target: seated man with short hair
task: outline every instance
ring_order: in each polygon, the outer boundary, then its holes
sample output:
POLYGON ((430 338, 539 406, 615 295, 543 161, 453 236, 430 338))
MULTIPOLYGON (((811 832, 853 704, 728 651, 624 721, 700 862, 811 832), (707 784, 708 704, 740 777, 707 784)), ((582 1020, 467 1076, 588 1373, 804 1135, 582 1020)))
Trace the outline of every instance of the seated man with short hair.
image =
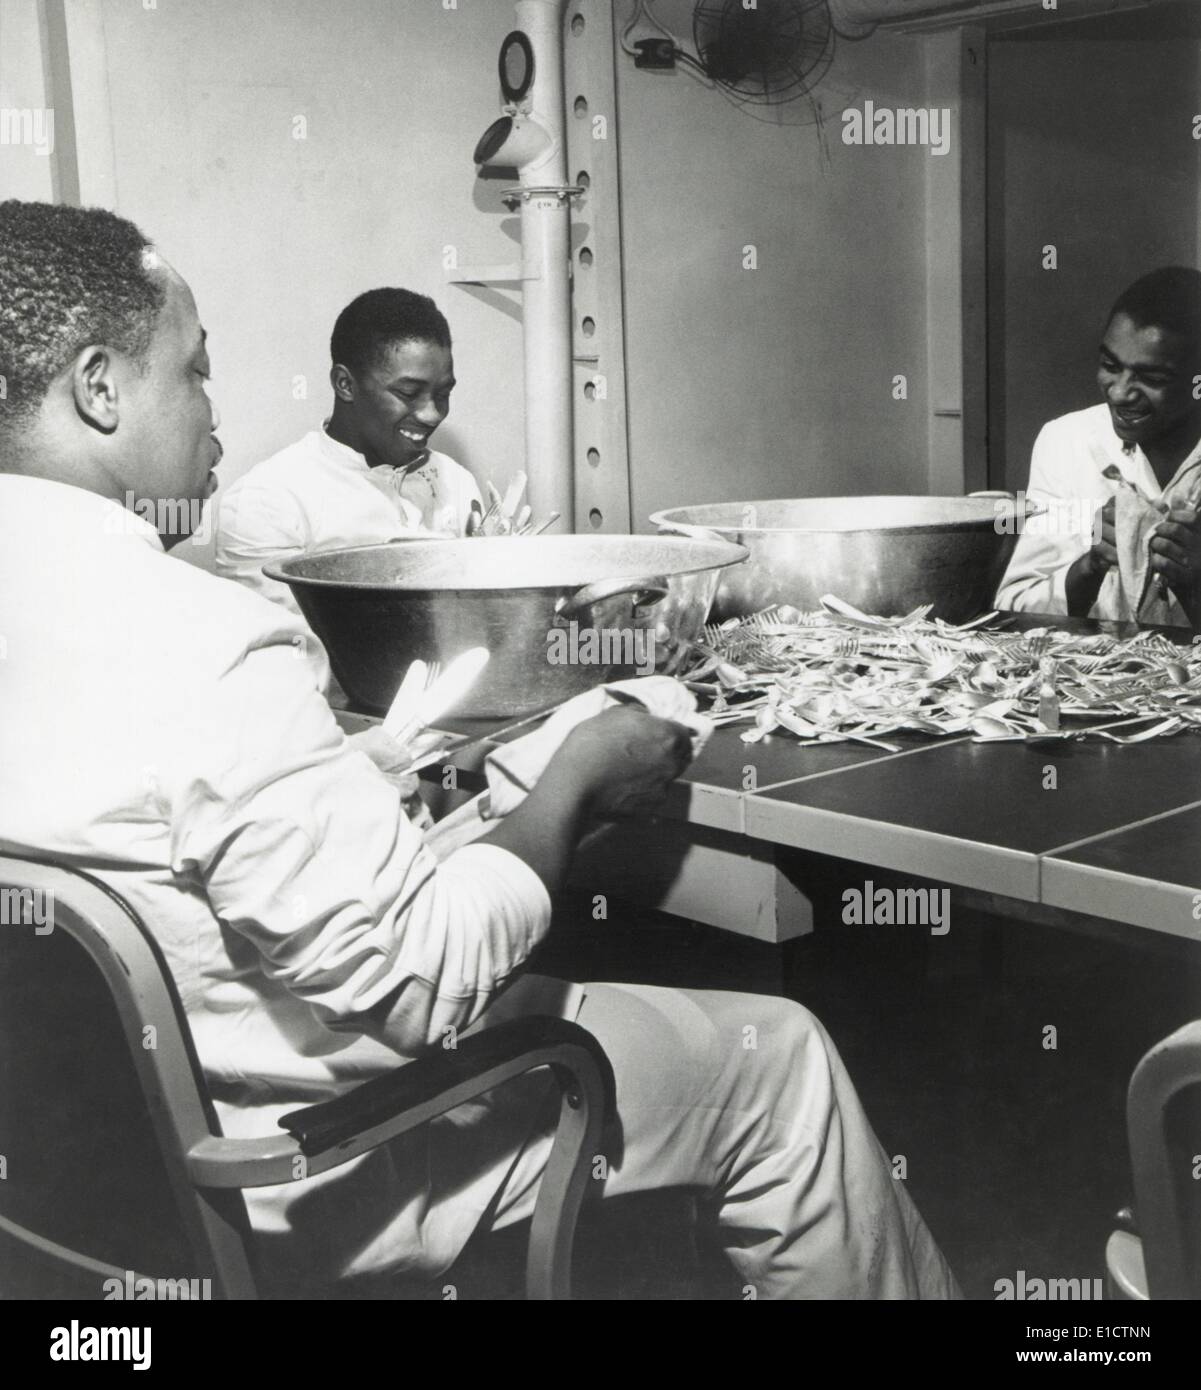
MULTIPOLYGON (((795 1003, 747 995, 545 980, 525 971, 589 815, 653 810, 691 755, 688 730, 626 705, 581 723, 569 734, 527 798, 486 837, 437 861, 405 815, 399 791, 342 734, 327 704, 292 657, 298 623, 283 607, 167 555, 190 508, 163 508, 158 527, 128 510, 130 498, 200 502, 211 492, 217 456, 204 336, 189 289, 132 224, 99 210, 0 203, 0 372, 11 387, 0 405, 0 692, 0 849, 85 868, 126 899, 158 939, 176 982, 224 1132, 231 1137, 268 1136, 285 1111, 341 1093, 468 1028, 527 1013, 574 1018, 597 1037, 614 1066, 617 1110, 603 1141, 608 1170, 592 1185, 596 1197, 681 1186, 700 1193, 740 1278, 761 1298, 955 1298, 955 1280, 873 1133, 837 1052, 818 1022, 795 1003)), ((277 1287, 397 1272, 442 1273, 482 1222, 498 1228, 529 1215, 552 1141, 546 1077, 535 1072, 329 1173, 245 1194, 262 1265, 277 1287)))
POLYGON ((1111 310, 1100 347, 1098 383, 1105 402, 1052 420, 1042 429, 1034 446, 1027 492, 1030 500, 1043 505, 1044 513, 1027 522, 996 598, 998 606, 1018 610, 1201 627, 1201 398, 1201 271, 1170 266, 1141 277, 1121 295, 1111 310))
POLYGON ((481 502, 473 476, 450 457, 429 449, 430 438, 447 415, 455 383, 450 328, 431 298, 402 289, 381 287, 358 296, 339 314, 331 338, 333 410, 327 423, 250 469, 219 499, 214 562, 219 575, 235 579, 286 608, 305 625, 305 649, 322 690, 331 685, 325 650, 310 630, 288 585, 264 576, 261 569, 306 551, 370 544, 413 535, 464 536, 473 502, 481 502))

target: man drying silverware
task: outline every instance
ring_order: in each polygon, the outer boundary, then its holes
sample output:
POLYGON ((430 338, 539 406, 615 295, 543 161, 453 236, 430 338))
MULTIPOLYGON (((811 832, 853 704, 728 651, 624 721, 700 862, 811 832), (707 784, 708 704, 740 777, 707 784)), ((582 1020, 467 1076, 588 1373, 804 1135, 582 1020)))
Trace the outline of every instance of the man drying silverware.
POLYGON ((1035 442, 1028 489, 1030 500, 1045 506, 1045 513, 1027 522, 997 597, 998 605, 1015 609, 1201 628, 1201 338, 1201 271, 1169 266, 1149 273, 1124 291, 1111 310, 1100 345, 1097 379, 1104 403, 1049 421, 1035 442))
MULTIPOLYGON (((689 758, 689 730, 628 706, 585 720, 568 733, 526 797, 486 836, 436 861, 404 813, 399 793, 343 736, 327 704, 292 654, 299 623, 280 605, 168 556, 183 529, 130 511, 128 498, 202 504, 218 457, 205 337, 189 287, 131 223, 101 211, 7 201, 0 211, 0 628, 8 657, 0 663, 0 848, 86 868, 131 904, 158 940, 175 979, 225 1135, 264 1136, 295 1106, 339 1094, 466 1029, 525 1012, 573 1017, 598 1038, 616 1072, 616 1116, 604 1140, 609 1173, 594 1184, 596 1198, 672 1185, 700 1191, 730 1262, 758 1298, 946 1298, 958 1295, 953 1276, 871 1130, 844 1066, 820 1024, 797 1004, 753 996, 538 979, 525 966, 550 927, 550 903, 590 815, 652 809, 689 758)), ((295 1291, 386 1272, 442 1272, 482 1222, 499 1227, 528 1215, 550 1148, 546 1079, 534 1073, 336 1170, 245 1194, 265 1279, 295 1291)))

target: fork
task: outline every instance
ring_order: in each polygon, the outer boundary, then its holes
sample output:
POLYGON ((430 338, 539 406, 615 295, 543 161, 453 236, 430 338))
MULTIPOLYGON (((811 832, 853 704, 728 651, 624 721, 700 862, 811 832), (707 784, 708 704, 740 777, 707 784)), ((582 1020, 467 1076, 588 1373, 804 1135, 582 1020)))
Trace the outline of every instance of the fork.
POLYGON ((899 619, 889 620, 899 627, 909 627, 923 622, 928 618, 934 607, 932 602, 921 605, 899 619))
POLYGON ((1052 637, 1048 634, 1041 634, 1029 637, 1024 644, 1026 654, 1032 665, 1039 665, 1044 657, 1050 652, 1052 645, 1052 637))
POLYGON ((718 646, 723 642, 729 640, 732 634, 742 631, 744 626, 743 622, 738 619, 728 619, 724 622, 719 624, 707 624, 703 629, 702 635, 705 642, 711 646, 718 646))
POLYGON ((415 732, 412 728, 421 697, 432 687, 441 673, 441 662, 427 663, 417 659, 408 668, 386 717, 383 726, 384 732, 399 743, 403 743, 415 732))

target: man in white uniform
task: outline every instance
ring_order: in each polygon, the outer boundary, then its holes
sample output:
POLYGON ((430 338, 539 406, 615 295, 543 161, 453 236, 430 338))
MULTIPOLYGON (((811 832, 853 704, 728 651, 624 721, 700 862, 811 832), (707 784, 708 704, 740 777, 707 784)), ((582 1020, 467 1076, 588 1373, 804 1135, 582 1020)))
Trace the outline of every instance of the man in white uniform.
MULTIPOLYGON (((331 337, 333 413, 324 426, 250 469, 219 500, 215 549, 216 570, 280 604, 305 623, 288 585, 263 576, 262 567, 310 550, 370 544, 415 535, 463 536, 478 489, 470 473, 448 456, 429 449, 429 439, 447 415, 455 382, 449 325, 432 300, 403 289, 381 288, 360 295, 339 314, 331 337)), ((305 624, 305 651, 322 689, 330 689, 329 663, 321 643, 305 624)))
MULTIPOLYGON (((615 1066, 618 1115, 604 1145, 612 1163, 598 1196, 681 1184, 701 1191, 739 1276, 763 1298, 954 1298, 955 1280, 878 1144, 836 1051, 818 1023, 795 1003, 752 996, 539 980, 522 969, 549 927, 550 905, 588 815, 653 808, 688 758, 687 730, 626 706, 582 723, 568 736, 528 798, 487 837, 437 863, 404 813, 399 793, 347 739, 292 655, 297 623, 282 607, 166 555, 212 487, 217 447, 203 334, 189 289, 129 223, 97 210, 0 203, 0 372, 10 387, 0 406, 0 734, 0 849, 86 867, 128 900, 158 938, 176 980, 225 1133, 265 1136, 285 1110, 332 1095, 441 1043, 446 1032, 520 1013, 556 1011, 593 1031, 615 1066), (129 509, 144 498, 160 504, 157 526, 129 509)), ((265 1271, 293 1288, 367 1273, 444 1271, 482 1219, 501 1226, 528 1213, 549 1150, 546 1079, 535 1074, 330 1174, 246 1193, 265 1271)))
POLYGON ((1105 403, 1051 420, 1040 432, 1033 451, 1027 496, 1047 510, 1027 524, 997 595, 998 606, 1019 610, 1185 625, 1201 630, 1201 408, 1196 384, 1201 381, 1201 271, 1169 267, 1150 273, 1128 288, 1113 307, 1101 342, 1098 381, 1105 403))

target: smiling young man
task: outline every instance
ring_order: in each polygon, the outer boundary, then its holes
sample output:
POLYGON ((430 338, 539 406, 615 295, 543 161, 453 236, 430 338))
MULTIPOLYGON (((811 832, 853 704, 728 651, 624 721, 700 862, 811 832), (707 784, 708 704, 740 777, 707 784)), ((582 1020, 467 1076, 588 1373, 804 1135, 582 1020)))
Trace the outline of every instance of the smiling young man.
MULTIPOLYGON (((464 535, 472 503, 481 499, 472 474, 446 455, 430 450, 430 438, 448 414, 455 382, 449 326, 431 299, 403 289, 381 288, 360 295, 339 314, 331 337, 333 412, 326 424, 251 469, 222 496, 216 528, 216 572, 244 584, 304 620, 288 585, 264 577, 262 568, 306 551, 376 543, 411 535, 464 535)), ((306 653, 322 690, 332 686, 325 650, 306 626, 306 653)))
POLYGON ((1111 312, 1100 345, 1098 383, 1104 403, 1051 420, 1039 434, 1032 456, 1028 496, 1047 510, 1027 525, 997 596, 998 605, 1012 609, 1191 626, 1201 631, 1201 438, 1201 271, 1167 266, 1140 278, 1119 297, 1111 312))

